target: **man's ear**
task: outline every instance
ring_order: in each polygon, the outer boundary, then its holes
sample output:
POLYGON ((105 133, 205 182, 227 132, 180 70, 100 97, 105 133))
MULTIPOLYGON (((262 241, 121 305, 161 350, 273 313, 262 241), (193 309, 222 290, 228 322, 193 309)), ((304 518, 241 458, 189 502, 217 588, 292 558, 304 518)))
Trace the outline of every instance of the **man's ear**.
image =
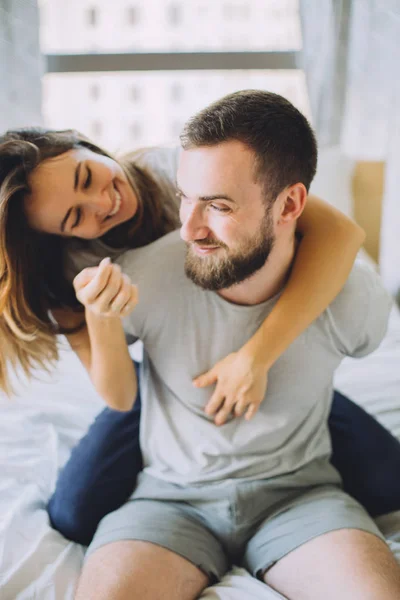
POLYGON ((281 225, 295 222, 300 216, 304 209, 307 197, 307 191, 303 183, 297 183, 285 189, 281 194, 279 222, 281 225))

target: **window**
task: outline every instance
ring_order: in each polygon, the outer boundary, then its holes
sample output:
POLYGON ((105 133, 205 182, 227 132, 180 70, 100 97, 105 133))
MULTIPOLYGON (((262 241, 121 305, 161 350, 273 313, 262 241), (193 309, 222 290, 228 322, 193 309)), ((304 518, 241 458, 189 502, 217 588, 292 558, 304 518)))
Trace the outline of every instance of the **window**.
POLYGON ((171 139, 176 140, 178 140, 183 128, 184 122, 179 120, 175 121, 173 121, 170 126, 170 131, 171 139))
POLYGON ((98 13, 96 8, 94 7, 88 9, 87 14, 87 24, 92 27, 95 27, 98 23, 98 13))
POLYGON ((182 100, 183 96, 183 90, 182 86, 178 83, 173 83, 170 88, 171 100, 174 102, 179 102, 182 100))
POLYGON ((136 25, 138 20, 138 8, 135 6, 130 6, 127 11, 128 23, 131 25, 136 25))
POLYGON ((251 15, 251 6, 246 3, 242 3, 241 10, 242 15, 241 15, 243 19, 249 19, 251 15))
POLYGON ((41 30, 41 40, 44 53, 82 53, 95 51, 110 52, 151 52, 156 51, 197 52, 230 50, 223 41, 227 38, 241 36, 240 44, 235 47, 235 51, 261 51, 298 50, 301 46, 298 0, 147 0, 139 4, 139 0, 96 0, 85 9, 85 18, 81 28, 76 25, 82 21, 82 0, 49 0, 40 6, 45 18, 41 30))
POLYGON ((91 136, 92 136, 94 140, 98 140, 101 138, 103 130, 103 126, 101 122, 99 121, 93 121, 90 128, 91 132, 91 136))
POLYGON ((223 7, 223 14, 224 18, 228 19, 228 20, 232 19, 234 11, 233 8, 234 8, 231 2, 227 2, 223 7))
POLYGON ((142 128, 140 123, 139 122, 135 122, 130 125, 130 132, 131 140, 134 146, 140 139, 142 134, 142 128))
POLYGON ((235 20, 240 23, 242 19, 247 19, 250 17, 250 13, 251 5, 243 2, 234 2, 226 2, 223 7, 223 14, 226 19, 231 20, 235 20))
POLYGON ((137 145, 176 143, 183 123, 194 113, 223 95, 244 88, 268 89, 286 96, 309 116, 307 92, 303 73, 296 68, 295 55, 301 46, 298 0, 164 0, 148 0, 139 4, 138 0, 95 0, 85 5, 86 23, 81 19, 83 2, 76 0, 67 3, 63 0, 52 0, 41 4, 41 10, 47 12, 40 32, 43 51, 48 55, 49 72, 43 78, 43 109, 45 125, 56 128, 74 127, 90 137, 101 138, 101 144, 111 151, 132 149, 137 145))
MULTIPOLYGON (((95 133, 101 136, 101 143, 110 151, 135 149, 134 141, 138 136, 137 130, 132 136, 132 118, 141 124, 140 145, 155 145, 165 143, 177 143, 181 125, 193 114, 210 103, 228 93, 244 88, 267 89, 281 94, 289 98, 300 110, 309 115, 305 78, 302 72, 297 70, 211 71, 201 71, 120 73, 105 73, 91 74, 92 82, 98 84, 101 89, 101 97, 96 106, 96 118, 101 111, 101 118, 104 125, 103 130, 95 133), (175 89, 180 89, 181 98, 179 102, 172 100, 171 93, 171 78, 175 89), (141 101, 133 107, 131 94, 133 89, 138 91, 141 101)), ((48 74, 44 79, 44 108, 46 124, 50 127, 61 128, 74 127, 90 137, 93 133, 90 125, 93 121, 93 103, 81 101, 86 96, 83 92, 87 86, 87 74, 48 74)))
POLYGON ((92 100, 97 101, 100 97, 100 87, 98 84, 94 83, 95 84, 91 84, 89 90, 89 95, 92 100))
POLYGON ((133 103, 137 103, 140 101, 141 95, 141 90, 139 86, 134 84, 130 88, 130 98, 132 102, 133 103))
POLYGON ((172 26, 176 26, 180 24, 182 20, 182 5, 176 4, 170 4, 167 8, 167 15, 168 23, 172 26))

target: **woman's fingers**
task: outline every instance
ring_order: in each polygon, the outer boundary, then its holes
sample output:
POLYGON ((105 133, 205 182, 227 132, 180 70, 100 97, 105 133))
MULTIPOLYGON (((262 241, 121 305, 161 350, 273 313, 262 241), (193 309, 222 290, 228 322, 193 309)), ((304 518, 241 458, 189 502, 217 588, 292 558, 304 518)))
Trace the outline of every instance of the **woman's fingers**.
POLYGON ((249 402, 246 395, 242 395, 241 397, 239 396, 236 402, 234 409, 234 414, 237 418, 243 415, 246 409, 249 404, 249 402))
POLYGON ((128 276, 123 274, 121 278, 121 285, 117 293, 112 300, 110 305, 110 309, 114 312, 118 312, 122 310, 124 306, 128 303, 131 297, 131 282, 128 276))
POLYGON ((135 308, 138 303, 138 290, 136 286, 132 284, 131 285, 131 289, 130 298, 123 308, 121 309, 120 313, 122 317, 126 316, 135 308))
POLYGON ((116 264, 111 264, 111 271, 106 285, 97 297, 94 302, 96 308, 99 313, 106 313, 111 311, 111 306, 113 301, 118 295, 123 285, 123 275, 120 266, 116 264))
POLYGON ((110 262, 110 259, 103 259, 100 264, 94 276, 91 281, 81 288, 77 294, 78 299, 85 305, 93 303, 107 286, 113 270, 113 266, 110 262))
POLYGON ((225 399, 225 401, 222 405, 218 411, 215 416, 214 421, 216 425, 220 426, 226 423, 227 420, 230 416, 232 412, 233 404, 233 402, 227 399, 225 399))
POLYGON ((73 284, 76 294, 85 286, 92 281, 98 270, 99 266, 94 267, 88 267, 84 269, 74 277, 73 284))
POLYGON ((205 408, 206 414, 210 416, 214 416, 220 409, 223 404, 225 400, 225 394, 221 387, 218 383, 210 399, 205 408))
POLYGON ((122 273, 120 266, 117 264, 112 264, 109 258, 102 260, 98 267, 84 270, 74 279, 74 286, 78 300, 87 308, 98 315, 111 317, 120 316, 125 316, 131 312, 138 302, 138 294, 137 287, 132 284, 130 279, 127 275, 122 273))
POLYGON ((256 413, 259 407, 259 403, 253 403, 251 404, 250 404, 248 409, 245 415, 245 419, 248 420, 252 419, 253 417, 256 413))

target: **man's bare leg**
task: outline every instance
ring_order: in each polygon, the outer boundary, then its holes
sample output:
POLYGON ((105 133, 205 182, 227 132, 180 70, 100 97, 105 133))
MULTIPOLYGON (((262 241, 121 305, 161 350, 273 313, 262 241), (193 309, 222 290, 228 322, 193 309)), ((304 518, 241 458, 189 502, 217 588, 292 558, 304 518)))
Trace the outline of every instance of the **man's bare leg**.
POLYGON ((176 554, 164 548, 147 542, 135 541, 119 541, 101 547, 92 554, 85 563, 74 600, 195 600, 208 584, 208 577, 199 569, 187 560, 176 554))
POLYGON ((264 581, 290 600, 381 600, 400 600, 400 568, 386 544, 374 535, 359 530, 345 529, 331 532, 311 540, 284 557, 265 573, 264 581))

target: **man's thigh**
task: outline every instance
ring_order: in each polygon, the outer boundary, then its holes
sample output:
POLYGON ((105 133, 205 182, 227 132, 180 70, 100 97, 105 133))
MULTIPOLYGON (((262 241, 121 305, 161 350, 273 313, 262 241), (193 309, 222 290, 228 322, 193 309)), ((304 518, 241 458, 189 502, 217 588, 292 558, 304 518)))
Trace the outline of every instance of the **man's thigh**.
POLYGON ((99 548, 91 554, 85 563, 78 586, 75 600, 153 600, 158 597, 167 600, 195 600, 208 584, 208 576, 186 559, 162 547, 147 542, 126 540, 108 544, 99 548))
POLYGON ((400 596, 400 569, 386 543, 371 533, 354 529, 343 529, 331 532, 313 539, 290 553, 283 558, 264 574, 264 581, 273 588, 290 600, 344 600, 398 600, 400 596))
POLYGON ((379 530, 363 508, 353 499, 336 486, 322 486, 314 488, 284 504, 262 524, 247 546, 244 561, 250 571, 290 599, 301 600, 311 600, 337 598, 354 600, 374 598, 394 600, 399 592, 399 570, 379 530), (383 595, 365 595, 365 590, 375 588, 383 595), (381 586, 382 573, 387 580, 387 593, 381 586), (361 567, 368 564, 367 570, 361 567), (369 580, 368 586, 363 582, 369 580))
POLYGON ((181 557, 193 565, 211 581, 219 580, 229 568, 228 562, 221 543, 203 523, 192 508, 187 503, 163 500, 130 499, 127 503, 102 519, 85 557, 89 557, 103 546, 123 541, 136 541, 147 542, 165 549, 181 557))

